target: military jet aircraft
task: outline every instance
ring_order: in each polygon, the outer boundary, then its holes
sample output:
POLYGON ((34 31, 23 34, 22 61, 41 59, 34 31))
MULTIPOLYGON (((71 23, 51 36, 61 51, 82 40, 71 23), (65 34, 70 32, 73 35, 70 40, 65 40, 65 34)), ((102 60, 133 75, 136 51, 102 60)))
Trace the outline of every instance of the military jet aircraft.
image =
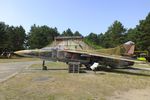
MULTIPOLYGON (((85 68, 91 68, 89 67, 95 63, 95 62, 98 63, 103 66, 108 66, 112 68, 125 67, 132 66, 136 60, 132 58, 134 51, 135 46, 134 42, 130 41, 127 42, 115 48, 105 49, 96 50, 92 49, 86 49, 85 51, 83 44, 78 41, 74 41, 74 45, 71 41, 69 37, 68 38, 63 38, 63 39, 67 39, 66 41, 69 41, 69 43, 67 43, 67 47, 66 44, 63 42, 58 42, 57 45, 52 45, 54 46, 47 47, 40 49, 26 50, 16 51, 15 54, 23 56, 32 57, 37 57, 43 59, 43 70, 46 70, 47 68, 45 65, 45 60, 52 61, 59 61, 64 62, 68 64, 70 62, 80 62, 80 65, 83 65, 87 67, 85 68), (76 49, 79 48, 80 46, 80 49, 76 49), (68 44, 70 43, 70 45, 68 44), (65 48, 66 46, 67 48, 65 48)), ((60 38, 56 38, 56 40, 58 39, 58 41, 62 39, 62 38, 60 38)), ((51 44, 57 44, 55 43, 57 42, 53 43, 51 44)))

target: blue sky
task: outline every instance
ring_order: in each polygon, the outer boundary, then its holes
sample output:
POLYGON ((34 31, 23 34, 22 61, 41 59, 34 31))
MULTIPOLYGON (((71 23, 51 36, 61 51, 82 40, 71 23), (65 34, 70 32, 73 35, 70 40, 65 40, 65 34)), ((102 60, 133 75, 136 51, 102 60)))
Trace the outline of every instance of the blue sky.
POLYGON ((97 33, 98 34, 102 32, 103 33, 107 30, 110 25, 116 20, 119 20, 125 27, 126 28, 133 28, 138 24, 139 20, 144 19, 150 11, 150 0, 0 0, 0 21, 2 21, 6 23, 7 24, 16 26, 18 25, 22 25, 28 33, 30 29, 31 25, 35 24, 40 25, 47 25, 51 27, 57 27, 59 32, 63 32, 61 31, 68 29, 66 28, 71 28, 73 32, 77 30, 83 35, 87 35, 91 32, 97 33))

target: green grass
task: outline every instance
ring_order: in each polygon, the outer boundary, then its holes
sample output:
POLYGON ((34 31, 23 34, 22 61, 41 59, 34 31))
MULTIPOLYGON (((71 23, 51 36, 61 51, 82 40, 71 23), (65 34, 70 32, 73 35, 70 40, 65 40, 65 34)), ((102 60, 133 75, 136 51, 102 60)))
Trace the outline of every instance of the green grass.
POLYGON ((136 64, 132 67, 139 68, 150 68, 150 63, 146 63, 148 64, 136 64))
MULTIPOLYGON (((58 68, 56 69, 63 68, 67 68, 67 64, 66 64, 62 62, 53 62, 45 61, 45 65, 49 68, 51 69, 52 68, 58 68)), ((40 68, 41 68, 41 64, 34 64, 29 67, 31 68, 35 68, 33 69, 40 68)))
MULTIPOLYGON (((32 65, 29 69, 25 70, 21 73, 13 78, 3 83, 0 83, 0 100, 106 100, 107 96, 112 96, 114 92, 119 91, 127 91, 131 89, 137 89, 150 88, 150 77, 148 77, 141 75, 134 75, 111 72, 108 72, 100 71, 95 74, 95 73, 91 71, 87 71, 87 73, 76 74, 72 74, 68 73, 66 64, 57 62, 57 63, 52 62, 46 63, 47 65, 49 70, 45 71, 39 70, 41 69, 41 65, 40 64, 36 64, 32 65)), ((150 71, 149 73, 145 73, 150 75, 150 71)), ((142 73, 144 72, 139 72, 142 73)))

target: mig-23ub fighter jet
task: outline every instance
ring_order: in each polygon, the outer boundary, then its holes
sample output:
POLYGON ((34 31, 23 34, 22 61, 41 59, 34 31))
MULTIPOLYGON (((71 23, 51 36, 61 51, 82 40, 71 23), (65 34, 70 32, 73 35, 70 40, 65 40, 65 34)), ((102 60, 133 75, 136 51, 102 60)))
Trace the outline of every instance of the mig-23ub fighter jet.
POLYGON ((83 42, 82 37, 75 36, 77 37, 56 37, 54 42, 48 47, 46 47, 41 49, 25 50, 17 51, 14 53, 22 56, 37 57, 43 59, 43 69, 45 69, 46 71, 47 67, 45 65, 45 60, 53 61, 57 61, 64 62, 68 64, 70 62, 79 62, 81 66, 82 65, 86 66, 86 68, 91 68, 89 67, 95 63, 99 63, 97 64, 104 66, 108 66, 112 68, 125 67, 131 66, 137 61, 132 58, 132 57, 134 53, 135 46, 134 42, 130 41, 127 42, 115 48, 105 49, 95 50, 93 49, 85 43, 83 42))

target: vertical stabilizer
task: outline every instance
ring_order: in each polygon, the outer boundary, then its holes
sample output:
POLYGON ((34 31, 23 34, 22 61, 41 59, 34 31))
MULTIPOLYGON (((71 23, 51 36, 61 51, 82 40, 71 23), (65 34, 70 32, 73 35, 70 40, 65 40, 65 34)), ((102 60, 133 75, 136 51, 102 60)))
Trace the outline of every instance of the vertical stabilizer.
POLYGON ((125 54, 124 52, 125 55, 130 55, 134 54, 135 44, 134 42, 130 41, 129 41, 125 43, 124 42, 123 46, 125 50, 125 54))

